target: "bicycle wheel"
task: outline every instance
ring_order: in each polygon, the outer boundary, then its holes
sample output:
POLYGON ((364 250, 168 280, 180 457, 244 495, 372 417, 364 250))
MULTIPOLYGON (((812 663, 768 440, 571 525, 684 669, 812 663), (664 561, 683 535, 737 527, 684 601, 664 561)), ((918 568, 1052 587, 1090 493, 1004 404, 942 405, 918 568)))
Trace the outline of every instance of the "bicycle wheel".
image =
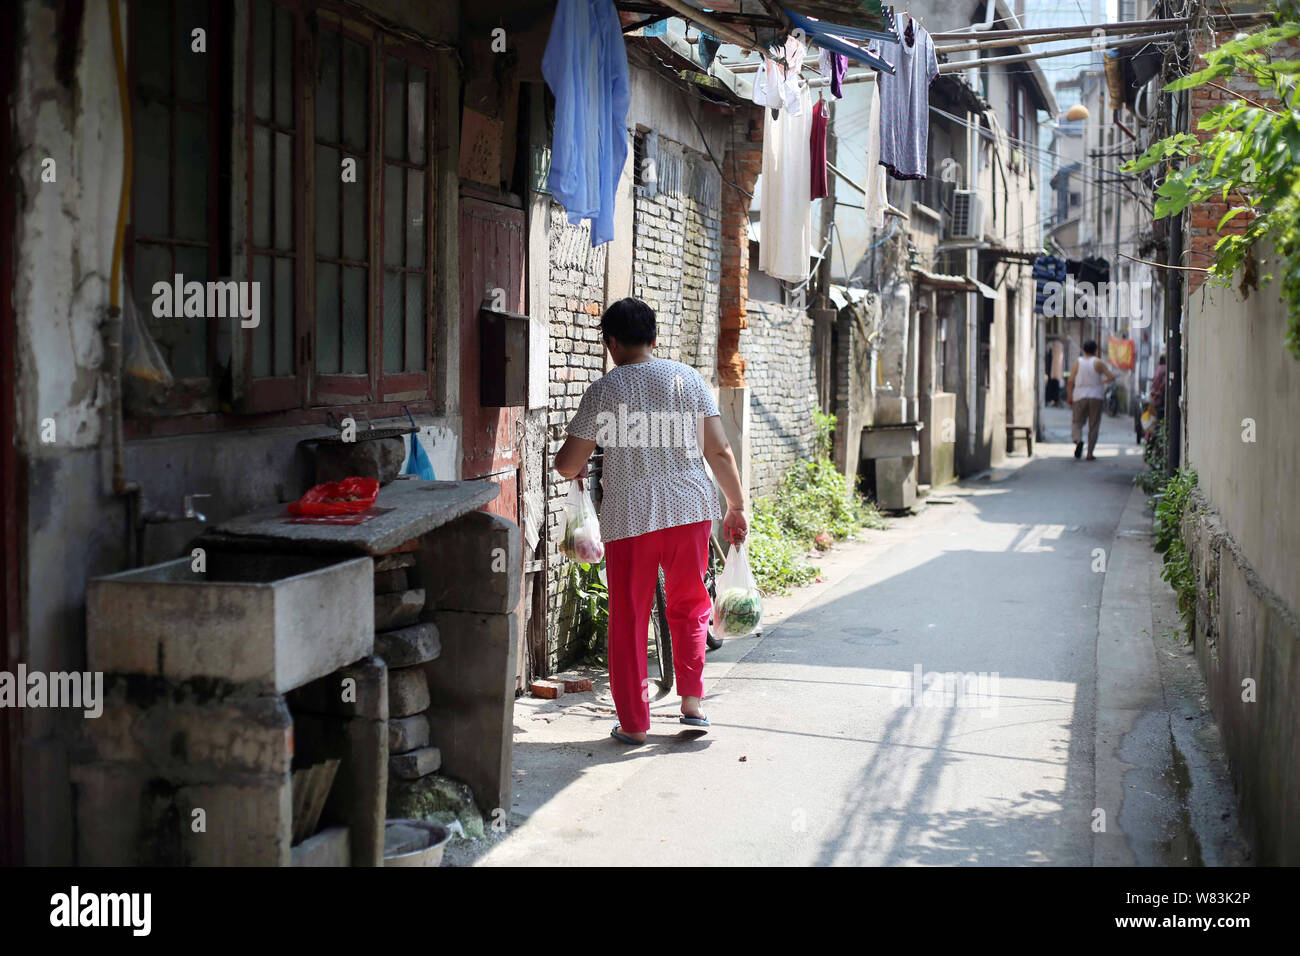
POLYGON ((658 696, 662 697, 671 691, 674 681, 671 637, 667 615, 665 581, 662 569, 658 573, 654 606, 651 617, 654 657, 658 668, 659 676, 656 681, 660 691, 658 696))
MULTIPOLYGON (((711 601, 716 598, 716 582, 724 563, 722 549, 716 538, 711 533, 709 543, 709 555, 705 579, 707 588, 711 601)), ((711 615, 706 638, 707 650, 716 650, 722 646, 723 640, 715 634, 713 619, 711 615)))

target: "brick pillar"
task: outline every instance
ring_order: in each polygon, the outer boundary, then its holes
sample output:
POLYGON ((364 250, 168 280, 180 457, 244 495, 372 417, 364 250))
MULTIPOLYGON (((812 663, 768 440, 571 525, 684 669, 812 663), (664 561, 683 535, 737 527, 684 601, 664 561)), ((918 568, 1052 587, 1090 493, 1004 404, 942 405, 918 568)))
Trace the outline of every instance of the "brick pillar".
POLYGON ((719 299, 719 331, 718 354, 719 385, 723 387, 744 387, 745 360, 739 354, 739 333, 747 326, 746 310, 749 260, 748 230, 750 198, 728 183, 752 194, 762 166, 762 116, 759 107, 740 111, 732 121, 735 127, 731 146, 726 153, 722 166, 724 178, 721 205, 721 279, 719 299))

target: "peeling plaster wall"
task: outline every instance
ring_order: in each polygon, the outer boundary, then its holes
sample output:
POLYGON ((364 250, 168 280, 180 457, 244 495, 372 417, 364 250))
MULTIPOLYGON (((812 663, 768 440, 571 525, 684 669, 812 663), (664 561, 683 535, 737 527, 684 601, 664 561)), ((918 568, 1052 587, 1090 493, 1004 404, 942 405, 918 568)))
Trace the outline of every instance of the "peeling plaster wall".
MULTIPOLYGON (((84 664, 84 591, 89 576, 118 569, 122 508, 102 496, 104 470, 97 446, 104 432, 105 389, 100 376, 103 354, 100 324, 105 314, 122 159, 122 146, 106 4, 87 4, 72 88, 62 86, 56 76, 58 28, 55 3, 29 0, 20 11, 19 78, 13 108, 18 164, 14 299, 17 349, 17 443, 28 470, 29 508, 23 582, 26 629, 18 654, 31 670, 79 670, 84 664), (54 159, 55 182, 42 182, 42 160, 54 159), (42 421, 53 420, 54 442, 41 442, 42 421)), ((81 718, 79 713, 50 709, 23 712, 22 768, 26 859, 31 864, 73 863, 70 785, 67 770, 67 748, 81 718)))
POLYGON ((99 325, 106 310, 118 192, 122 170, 122 144, 106 4, 87 4, 74 87, 67 90, 56 79, 57 35, 56 4, 30 1, 23 7, 18 90, 14 106, 20 189, 15 239, 16 252, 14 302, 18 317, 19 391, 19 443, 24 452, 39 457, 98 444, 104 393, 98 376, 103 357, 99 325), (56 423, 56 442, 47 449, 39 441, 40 422, 48 417, 56 423), (41 182, 42 160, 54 159, 56 182, 41 182))

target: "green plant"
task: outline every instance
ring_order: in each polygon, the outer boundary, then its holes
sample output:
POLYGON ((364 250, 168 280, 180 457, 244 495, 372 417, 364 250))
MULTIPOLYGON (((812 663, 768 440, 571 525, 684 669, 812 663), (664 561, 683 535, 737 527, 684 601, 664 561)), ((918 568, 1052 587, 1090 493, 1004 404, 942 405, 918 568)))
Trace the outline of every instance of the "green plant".
POLYGON ((602 578, 603 562, 596 564, 570 562, 567 574, 561 617, 569 635, 570 642, 583 648, 583 657, 603 658, 608 629, 609 606, 607 585, 602 578))
POLYGON ((848 484, 831 459, 831 453, 835 416, 815 411, 815 450, 813 459, 799 460, 793 465, 774 494, 754 501, 749 540, 750 565, 763 593, 781 593, 812 580, 818 572, 803 559, 821 533, 828 533, 834 540, 845 540, 864 528, 880 528, 885 526, 878 512, 848 484))
POLYGON ((1143 454, 1146 470, 1137 474, 1134 479, 1135 484, 1149 495, 1159 493, 1169 479, 1167 467, 1167 435, 1164 421, 1159 421, 1152 432, 1152 436, 1146 443, 1143 454))
POLYGON ((1193 639, 1197 596, 1195 575, 1182 530, 1182 523, 1190 494, 1197 482, 1196 471, 1185 468, 1171 475, 1164 487, 1164 495, 1157 506, 1154 549, 1163 555, 1162 577, 1175 591, 1179 613, 1185 626, 1187 639, 1193 639))
POLYGON ((1215 246, 1210 280, 1225 286, 1240 269, 1242 295, 1272 276, 1256 276, 1255 251, 1260 242, 1271 242, 1281 259, 1281 291, 1290 308, 1286 343, 1293 355, 1300 358, 1300 112, 1297 107, 1297 76, 1300 72, 1300 60, 1283 58, 1279 47, 1300 35, 1295 0, 1274 2, 1275 23, 1250 30, 1203 54, 1206 66, 1165 86, 1170 93, 1206 86, 1228 93, 1229 99, 1203 114, 1197 128, 1206 138, 1180 132, 1153 143, 1140 157, 1122 167, 1123 173, 1138 174, 1154 168, 1165 175, 1156 190, 1155 218, 1166 218, 1212 198, 1233 204, 1218 222, 1218 231, 1241 216, 1246 225, 1220 236, 1215 246), (1248 95, 1234 91, 1222 82, 1235 76, 1254 82, 1259 90, 1248 95))

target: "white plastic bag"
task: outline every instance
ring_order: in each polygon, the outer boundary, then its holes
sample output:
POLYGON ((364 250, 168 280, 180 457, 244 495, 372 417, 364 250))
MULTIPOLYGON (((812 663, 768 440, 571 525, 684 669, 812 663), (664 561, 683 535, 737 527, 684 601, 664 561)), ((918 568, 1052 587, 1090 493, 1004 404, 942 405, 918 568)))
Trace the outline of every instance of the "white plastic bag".
POLYGON ((160 350, 139 314, 129 286, 126 286, 123 301, 123 371, 128 375, 153 385, 169 388, 174 384, 173 376, 160 350))
POLYGON ((762 619, 762 597, 751 571, 744 545, 731 544, 729 549, 724 568, 716 583, 716 596, 713 611, 714 631, 717 636, 728 638, 743 637, 759 629, 762 619))
POLYGON ((586 564, 595 564, 603 559, 605 551, 600 531, 598 518, 594 504, 588 491, 579 487, 579 480, 573 480, 570 484, 564 516, 564 523, 560 551, 571 560, 586 564))

